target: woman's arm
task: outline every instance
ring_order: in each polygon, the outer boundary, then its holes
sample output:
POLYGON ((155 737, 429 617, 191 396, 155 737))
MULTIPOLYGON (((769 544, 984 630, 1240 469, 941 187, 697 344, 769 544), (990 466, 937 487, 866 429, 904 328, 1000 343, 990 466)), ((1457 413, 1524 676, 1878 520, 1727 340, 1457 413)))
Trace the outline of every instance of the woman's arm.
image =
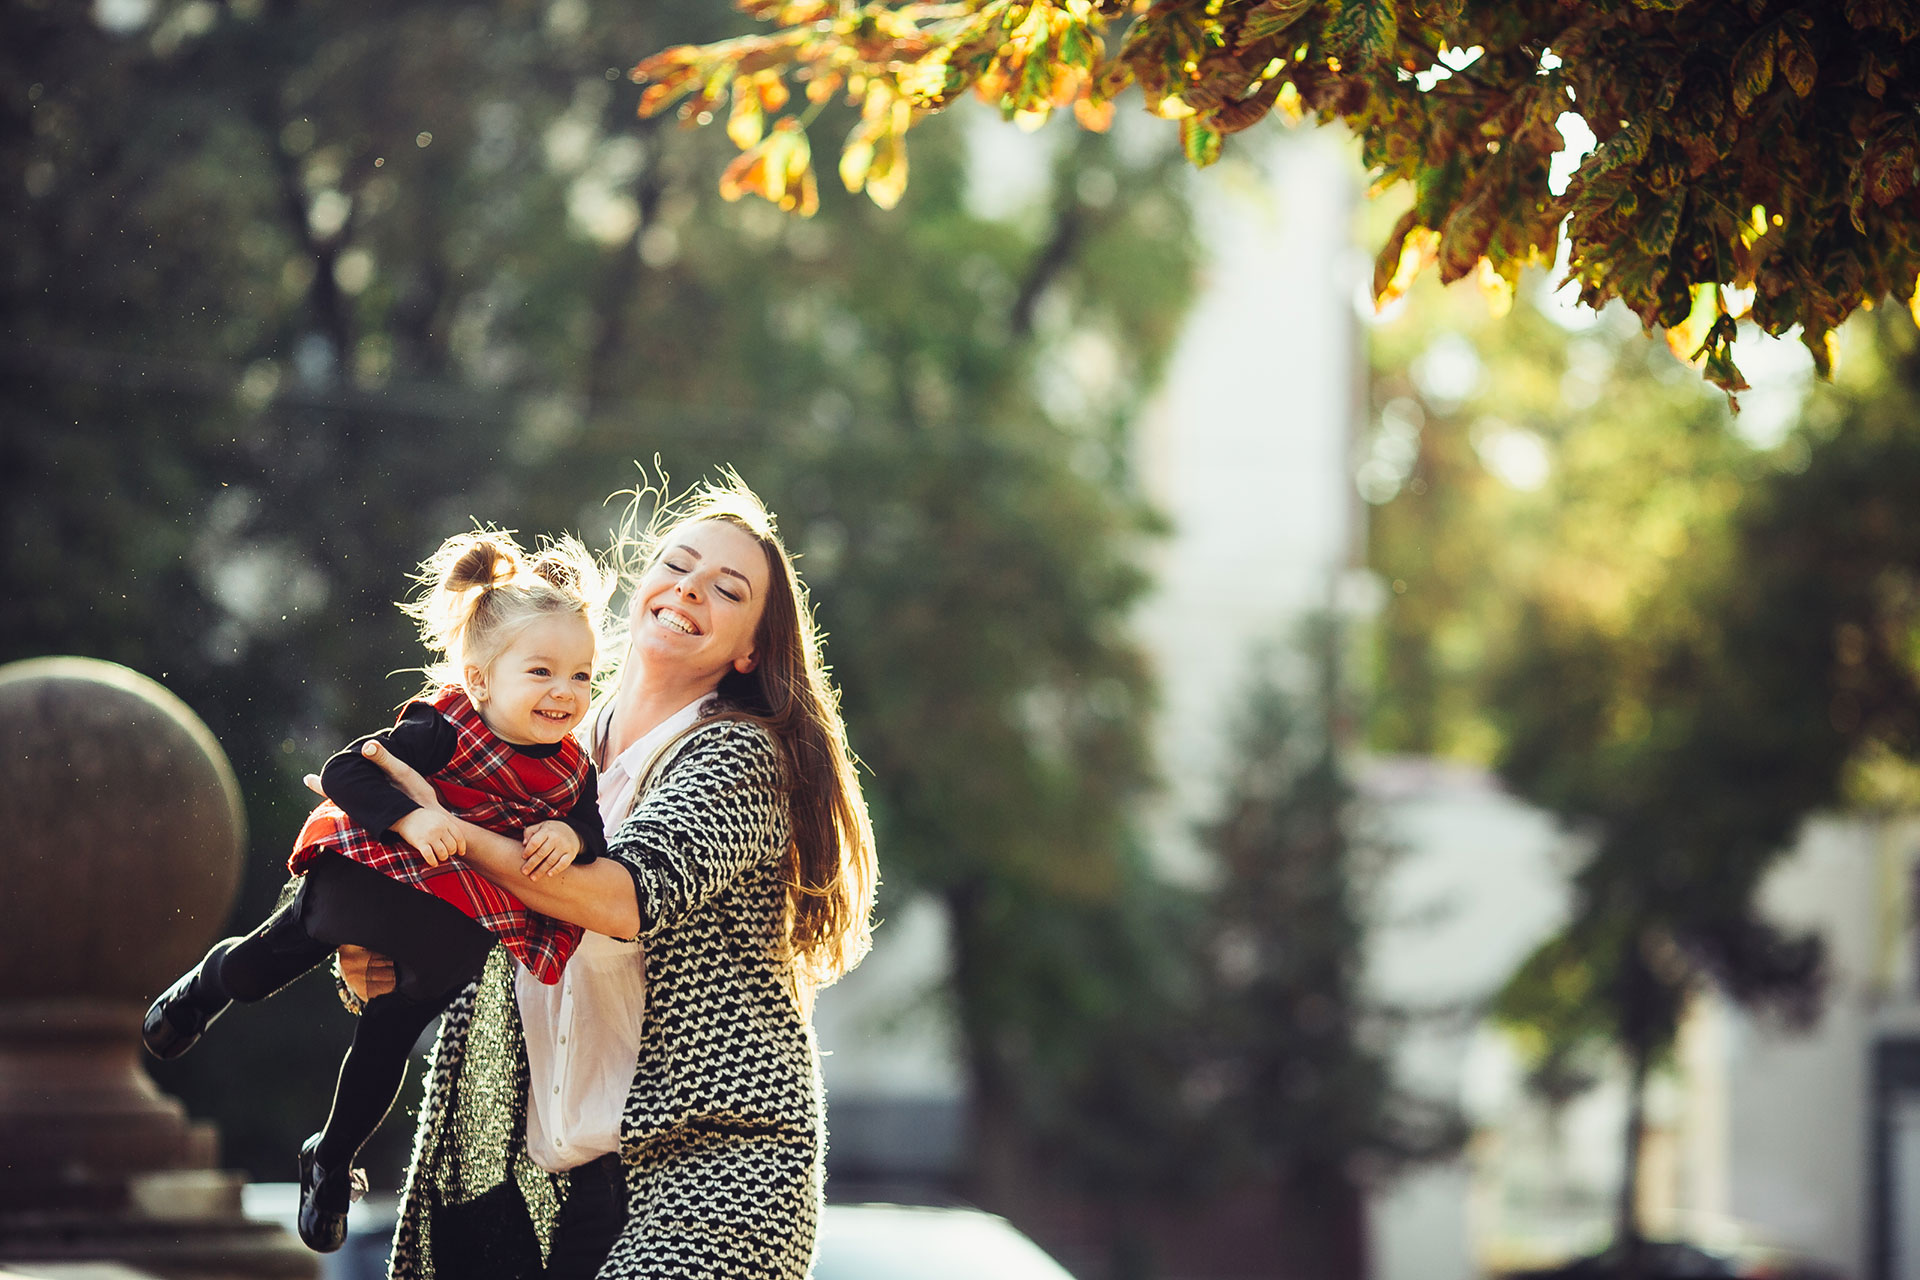
MULTIPOLYGON (((521 841, 455 818, 466 842, 466 860, 483 876, 521 900, 528 908, 615 938, 634 938, 640 927, 637 895, 631 875, 618 865, 604 861, 572 866, 554 875, 535 878, 523 872, 524 850, 521 841)), ((426 779, 374 740, 363 747, 363 753, 389 775, 398 789, 423 807, 438 807, 438 799, 426 779)))
POLYGON ((465 860, 478 872, 533 910, 614 938, 633 938, 639 931, 639 911, 633 879, 622 867, 603 859, 584 865, 574 864, 552 875, 532 876, 523 871, 524 851, 521 841, 455 818, 466 842, 465 860))
POLYGON ((768 734, 757 725, 724 720, 700 731, 665 769, 622 824, 608 835, 608 863, 624 867, 633 880, 642 937, 676 926, 739 881, 749 869, 777 861, 787 846, 789 828, 779 749, 768 734))

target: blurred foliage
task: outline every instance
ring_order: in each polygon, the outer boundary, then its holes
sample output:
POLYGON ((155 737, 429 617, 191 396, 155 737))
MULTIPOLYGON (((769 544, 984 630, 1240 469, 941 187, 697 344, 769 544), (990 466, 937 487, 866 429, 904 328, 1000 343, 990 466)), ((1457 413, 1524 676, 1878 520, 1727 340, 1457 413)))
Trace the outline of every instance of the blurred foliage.
MULTIPOLYGON (((1058 148, 1038 208, 998 221, 969 210, 964 122, 928 132, 913 193, 892 217, 830 191, 806 224, 710 192, 716 138, 633 121, 638 92, 619 75, 627 50, 722 36, 707 5, 207 3, 189 0, 73 6, 25 0, 0 17, 0 196, 9 233, 0 254, 0 471, 9 603, 0 613, 0 659, 67 651, 118 660, 163 680, 209 721, 241 776, 253 835, 237 926, 267 910, 306 797, 297 776, 410 693, 417 651, 393 602, 420 555, 471 519, 599 538, 618 515, 600 504, 654 454, 682 482, 731 462, 779 512, 819 606, 880 833, 887 903, 917 889, 946 902, 956 919, 958 1001, 977 1078, 1013 1083, 991 1121, 1016 1138, 1065 1086, 1046 1073, 1118 1000, 1107 972, 1057 942, 1081 928, 1125 951, 1128 934, 1094 922, 1127 915, 1145 889, 1127 838, 1127 801, 1145 781, 1146 670, 1124 627, 1155 524, 1126 470, 1123 428, 1159 372, 1187 295, 1195 257, 1172 151, 1077 136, 1058 148), (1015 1045, 1040 1074, 1007 1075, 1015 1045)), ((223 1128, 229 1162, 278 1179, 321 1108, 347 1027, 324 983, 315 980, 226 1023, 206 1049, 154 1073, 223 1128)), ((409 1135, 396 1115, 367 1161, 390 1186, 409 1135)))
MULTIPOLYGON (((1519 795, 1554 812, 1584 837, 1570 921, 1517 971, 1497 1003, 1549 1089, 1585 1076, 1596 1048, 1609 1045, 1627 1057, 1636 1089, 1671 1042, 1690 995, 1708 986, 1803 1025, 1817 1015, 1822 982, 1822 940, 1778 928, 1759 911, 1760 886, 1810 813, 1851 802, 1893 806, 1912 796, 1920 725, 1913 536, 1903 515, 1920 494, 1920 447, 1909 430, 1920 394, 1920 345, 1905 314, 1874 316, 1846 379, 1813 395, 1797 428, 1757 444, 1666 355, 1605 316, 1567 333, 1526 295, 1496 337, 1483 325, 1441 335, 1440 300, 1415 297, 1412 310, 1382 327, 1374 360, 1378 416, 1361 487, 1375 482, 1372 561, 1393 587, 1381 634, 1379 746, 1463 755, 1489 762, 1519 795)), ((1629 1186, 1620 1227, 1634 1234, 1629 1186)))
POLYGON ((807 214, 818 200, 804 126, 838 96, 861 109, 839 152, 842 183, 890 208, 906 184, 908 129, 971 92, 1027 128, 1068 107, 1087 129, 1106 128, 1120 92, 1137 84, 1149 113, 1177 122, 1184 154, 1197 166, 1213 163, 1228 136, 1268 116, 1344 121, 1359 137, 1376 190, 1408 182, 1415 198, 1379 252, 1373 291, 1387 301, 1436 261, 1446 282, 1476 274, 1494 295, 1511 296, 1524 266, 1551 263, 1564 237, 1583 300, 1595 308, 1614 298, 1702 358, 1704 376, 1730 393, 1746 386, 1731 350, 1740 316, 1776 336, 1797 330, 1824 375, 1835 328, 1862 303, 1912 298, 1920 262, 1920 223, 1913 202, 1920 137, 1909 106, 1920 86, 1920 12, 1899 0, 1619 0, 1573 5, 1557 0, 1472 5, 1456 0, 977 0, 926 3, 739 0, 772 31, 653 54, 633 74, 650 84, 642 109, 654 113, 683 98, 681 117, 706 122, 728 106, 728 133, 744 151, 722 180, 730 198, 751 191, 807 214), (1597 144, 1567 182, 1551 178, 1563 115, 1576 112, 1597 144))

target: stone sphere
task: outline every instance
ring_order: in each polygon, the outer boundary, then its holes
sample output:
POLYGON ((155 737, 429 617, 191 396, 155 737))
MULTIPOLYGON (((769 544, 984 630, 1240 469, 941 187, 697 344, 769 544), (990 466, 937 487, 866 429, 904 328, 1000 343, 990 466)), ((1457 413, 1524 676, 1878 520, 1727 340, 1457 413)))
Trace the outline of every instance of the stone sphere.
POLYGON ((51 657, 0 665, 0 820, 7 834, 0 857, 1 959, 9 1000, 145 1003, 204 952, 225 922, 238 887, 245 820, 239 790, 225 755, 207 727, 185 704, 155 681, 117 664, 76 657, 51 657))

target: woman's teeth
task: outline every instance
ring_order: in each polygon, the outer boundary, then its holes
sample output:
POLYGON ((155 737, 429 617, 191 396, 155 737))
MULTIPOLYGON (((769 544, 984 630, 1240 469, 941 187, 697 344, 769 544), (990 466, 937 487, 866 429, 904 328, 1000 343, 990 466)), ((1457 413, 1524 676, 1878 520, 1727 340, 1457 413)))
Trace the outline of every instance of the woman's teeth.
POLYGON ((661 609, 655 612, 655 617, 661 624, 682 634, 690 635, 695 634, 695 628, 685 619, 665 609, 661 609))

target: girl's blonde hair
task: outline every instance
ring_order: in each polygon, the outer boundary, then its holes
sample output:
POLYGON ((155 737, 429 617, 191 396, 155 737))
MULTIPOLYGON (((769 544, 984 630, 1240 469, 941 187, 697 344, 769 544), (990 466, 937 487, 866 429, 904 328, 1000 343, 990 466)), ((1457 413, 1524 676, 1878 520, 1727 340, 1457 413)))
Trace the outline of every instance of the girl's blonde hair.
POLYGON ((415 576, 418 592, 400 608, 419 623, 421 642, 441 659, 423 668, 428 693, 450 684, 463 684, 467 667, 488 667, 528 624, 547 616, 578 616, 599 640, 615 578, 572 536, 542 540, 531 554, 521 548, 508 531, 482 529, 450 537, 423 563, 415 576))
POLYGON ((793 834, 781 871, 787 887, 786 952, 804 998, 853 969, 871 946, 871 918, 878 878, 874 841, 864 797, 807 594, 766 506, 730 468, 717 483, 702 484, 676 498, 651 485, 632 491, 613 559, 630 588, 657 561, 678 529, 705 521, 724 521, 744 531, 763 549, 768 569, 769 586, 755 639, 756 663, 749 673, 729 668, 719 684, 720 716, 761 724, 781 749, 793 834))

